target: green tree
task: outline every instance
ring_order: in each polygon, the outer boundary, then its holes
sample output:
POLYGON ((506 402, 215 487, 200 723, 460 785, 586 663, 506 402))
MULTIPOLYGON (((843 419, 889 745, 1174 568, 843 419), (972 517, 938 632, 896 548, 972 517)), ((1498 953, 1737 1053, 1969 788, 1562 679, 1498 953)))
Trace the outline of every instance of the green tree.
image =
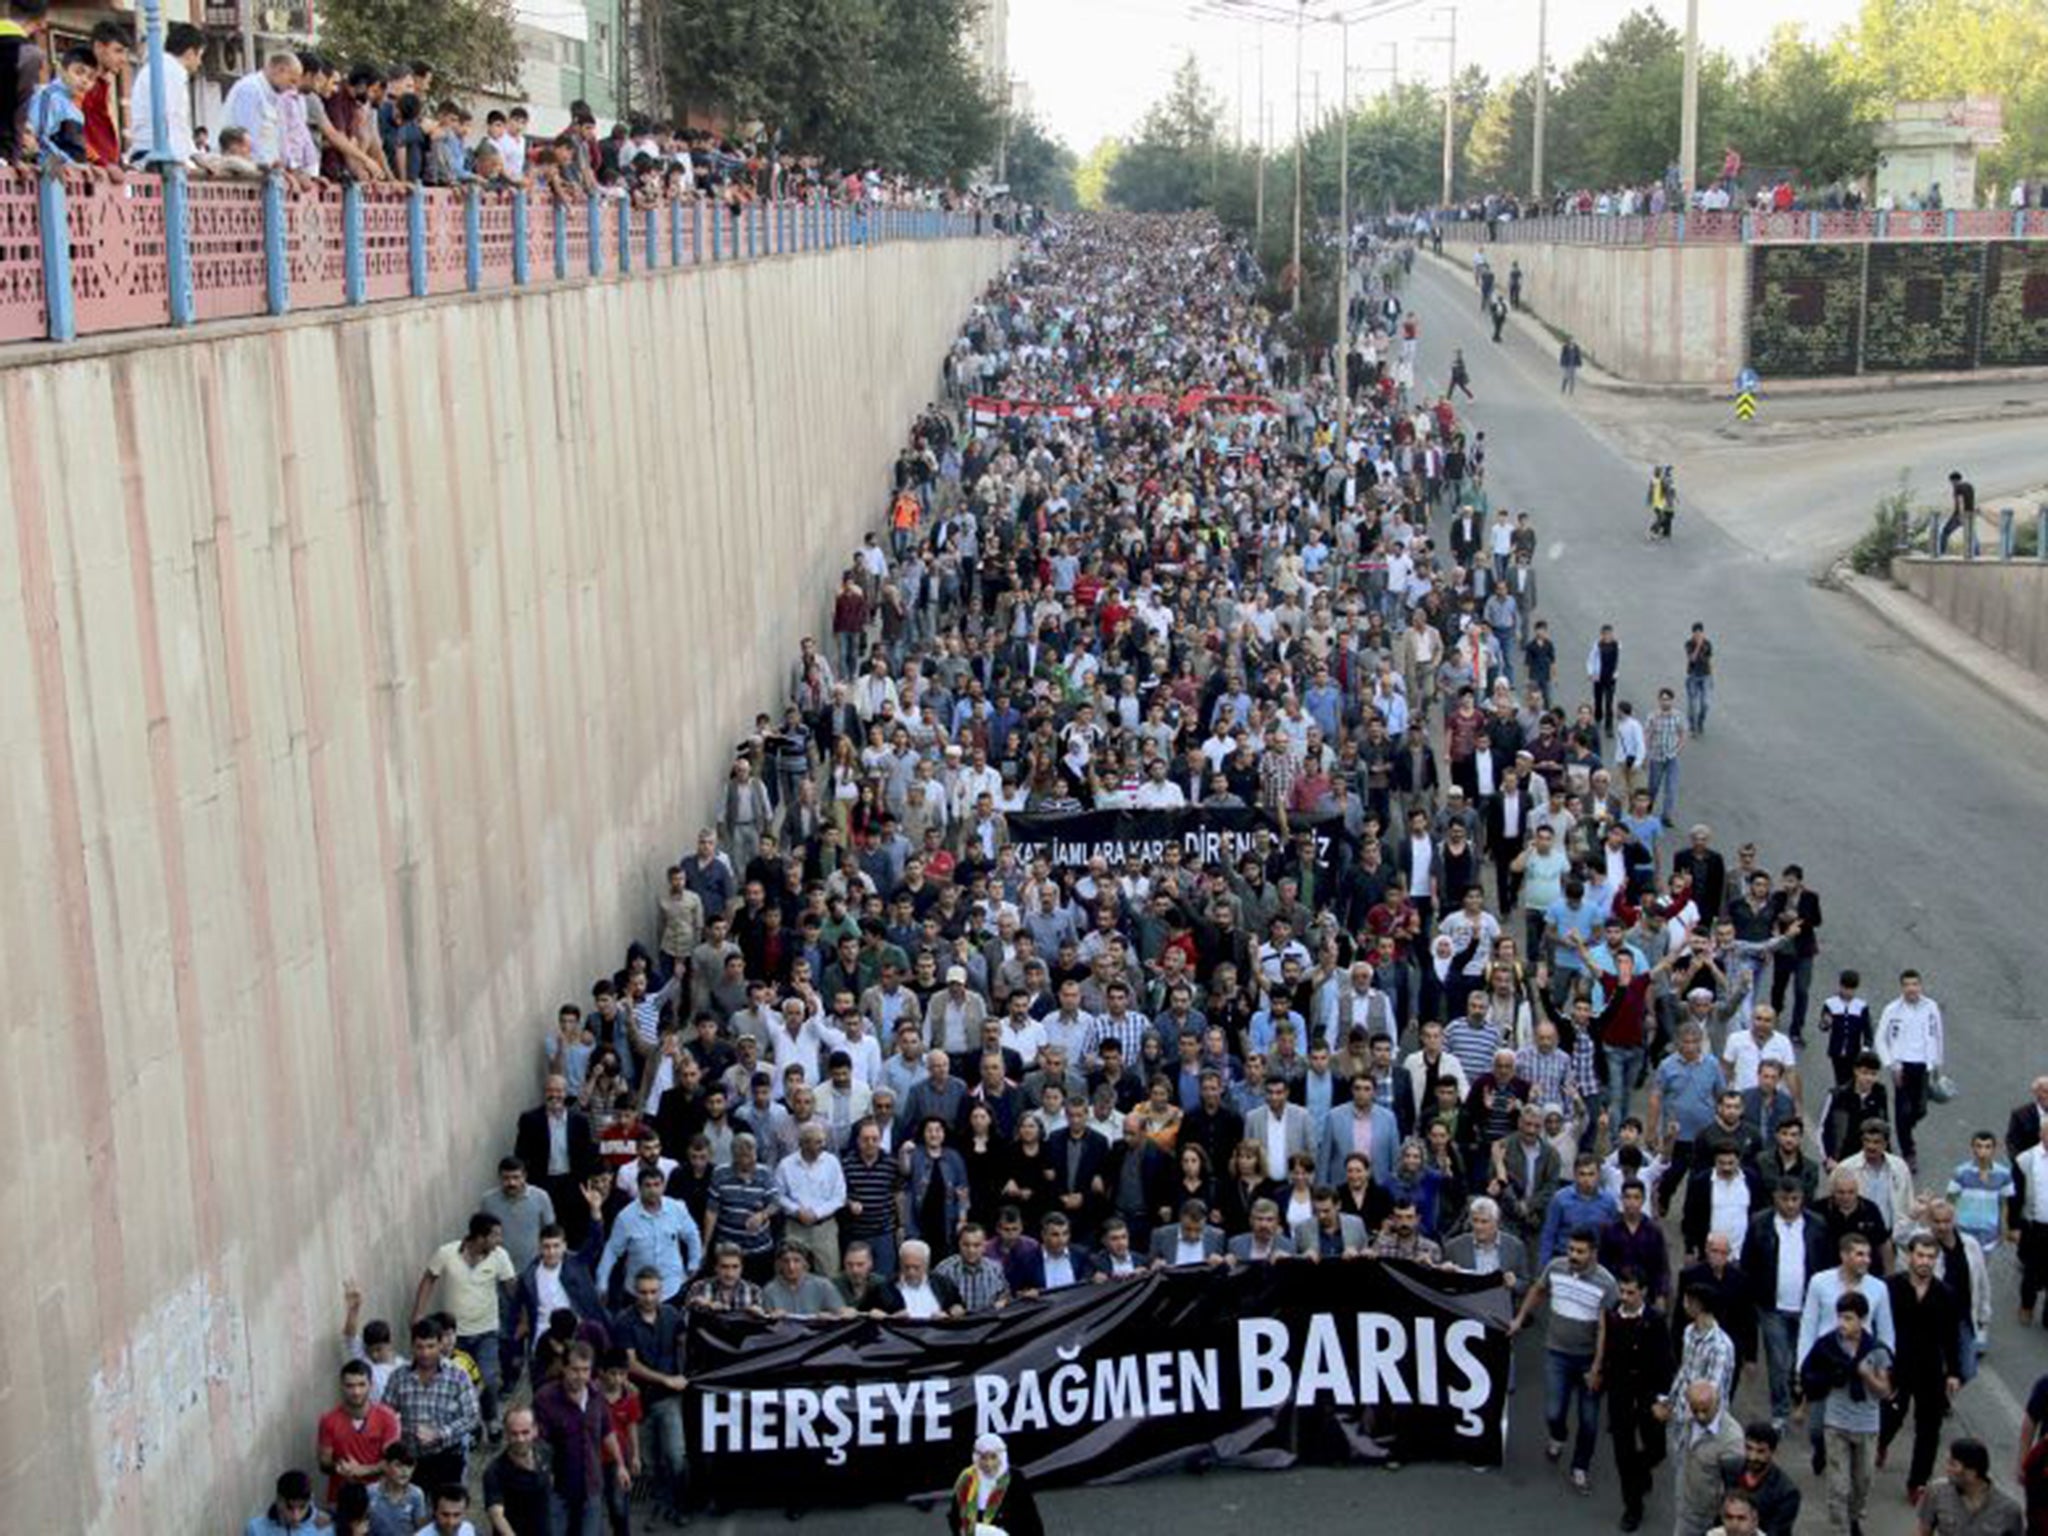
POLYGON ((979 0, 674 0, 674 24, 667 28, 670 96, 686 109, 740 126, 758 122, 792 148, 816 152, 838 165, 875 164, 917 175, 962 180, 991 163, 1000 134, 1000 108, 988 98, 963 46, 964 26, 979 0))
POLYGON ((1800 182, 1820 185, 1861 176, 1875 165, 1873 130, 1878 115, 1869 92, 1854 80, 1838 53, 1808 43, 1796 23, 1777 28, 1762 58, 1740 83, 1741 148, 1747 161, 1760 169, 1792 171, 1800 182))
POLYGON ((2039 172, 2048 162, 2048 7, 2039 0, 1865 0, 1857 20, 1838 35, 1833 48, 1843 72, 1863 90, 1873 109, 1881 114, 1898 100, 1952 100, 1972 95, 2002 97, 2008 114, 2005 144, 1985 155, 1979 179, 2004 180, 2039 172))
POLYGON ((321 48, 328 56, 349 64, 367 63, 387 67, 399 60, 423 60, 435 66, 437 83, 457 89, 516 89, 519 79, 520 54, 508 0, 438 0, 433 4, 410 3, 406 0, 332 0, 320 10, 321 48))
POLYGON ((1462 171, 1470 189, 1520 192, 1529 185, 1533 162, 1534 88, 1532 74, 1498 82, 1487 95, 1466 136, 1462 171))
POLYGON ((1068 211, 1076 206, 1076 157, 1064 143, 1048 135, 1034 119, 1024 115, 1013 120, 1007 142, 1006 175, 1013 194, 1022 201, 1068 211))
POLYGON ((1109 179, 1123 150, 1122 142, 1113 137, 1100 140, 1076 168, 1074 179, 1076 198, 1079 208, 1090 211, 1100 211, 1107 207, 1109 179))
POLYGON ((1109 200, 1120 208, 1142 212, 1174 212, 1211 204, 1220 168, 1222 108, 1205 83, 1191 53, 1177 67, 1168 94, 1147 111, 1134 138, 1124 146, 1110 170, 1107 189, 1109 200))

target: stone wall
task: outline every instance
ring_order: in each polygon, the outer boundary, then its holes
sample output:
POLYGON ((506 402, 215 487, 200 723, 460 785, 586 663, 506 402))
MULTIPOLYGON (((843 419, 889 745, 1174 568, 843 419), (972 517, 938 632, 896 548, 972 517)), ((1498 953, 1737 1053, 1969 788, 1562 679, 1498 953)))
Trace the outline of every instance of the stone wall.
POLYGON ((998 241, 909 243, 532 293, 146 337, 0 361, 1 470, 14 528, 0 543, 0 732, 9 788, 0 820, 0 969, 9 979, 9 1111, 0 1123, 0 1227, 15 1238, 21 1295, 0 1317, 0 1504, 22 1532, 238 1530, 285 1465, 311 1466, 315 1414, 333 1401, 343 1274, 403 1328, 421 1264, 489 1186, 515 1110, 537 1099, 542 1031, 636 932, 650 936, 656 873, 707 817, 730 743, 767 703, 863 529, 880 524, 888 465, 968 304, 1008 255, 998 241))
POLYGON ((1893 562, 1893 578, 1950 622, 2048 680, 2048 563, 2037 561, 1956 560, 1903 557, 1893 562))

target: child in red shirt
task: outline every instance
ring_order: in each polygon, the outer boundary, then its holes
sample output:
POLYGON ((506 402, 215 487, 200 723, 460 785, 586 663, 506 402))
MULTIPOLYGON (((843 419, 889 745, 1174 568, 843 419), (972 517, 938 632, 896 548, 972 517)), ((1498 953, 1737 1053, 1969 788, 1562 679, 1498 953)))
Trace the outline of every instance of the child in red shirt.
MULTIPOLYGON (((600 1354, 600 1389, 609 1407, 618 1445, 631 1480, 637 1482, 642 1473, 636 1429, 644 1416, 644 1406, 638 1390, 629 1382, 628 1351, 612 1346, 600 1354)), ((615 1459, 608 1443, 604 1452, 607 1473, 604 1480, 606 1506, 614 1536, 630 1536, 630 1490, 621 1488, 608 1469, 615 1459)))

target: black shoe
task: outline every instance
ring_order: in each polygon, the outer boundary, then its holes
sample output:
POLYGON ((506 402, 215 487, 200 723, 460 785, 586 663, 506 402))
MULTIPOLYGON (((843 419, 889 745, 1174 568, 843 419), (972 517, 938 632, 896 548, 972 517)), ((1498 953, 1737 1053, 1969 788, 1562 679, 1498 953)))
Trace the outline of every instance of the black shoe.
POLYGON ((1619 1529, 1624 1532, 1636 1532, 1640 1527, 1643 1520, 1643 1514, 1641 1510, 1636 1508, 1629 1508, 1624 1510, 1619 1523, 1619 1529))
POLYGON ((1816 1441, 1813 1446, 1811 1457, 1811 1463, 1813 1474, 1817 1477, 1825 1475, 1827 1463, 1824 1444, 1816 1441))

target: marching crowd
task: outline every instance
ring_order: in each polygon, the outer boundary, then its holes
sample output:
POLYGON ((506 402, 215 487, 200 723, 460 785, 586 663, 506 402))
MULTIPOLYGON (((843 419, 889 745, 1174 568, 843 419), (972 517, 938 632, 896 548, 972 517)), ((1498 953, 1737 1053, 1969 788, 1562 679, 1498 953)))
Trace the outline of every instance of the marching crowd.
MULTIPOLYGON (((1803 1501, 1791 1446, 1824 1477, 1827 1528, 1860 1531, 1877 1467, 1904 1435, 1908 1492, 1927 1531, 2019 1532, 2022 1516, 1976 1440, 1941 1441, 1944 1416, 1990 1341, 1990 1264, 2017 1232, 2029 1312, 2048 1278, 2048 1083, 1952 1171, 1918 1137, 1951 1043, 1925 977, 1821 972, 1826 907, 1796 858, 1679 818, 1681 767, 1713 716, 1713 640, 1554 635, 1537 606, 1535 513, 1492 496, 1484 437, 1420 379, 1398 245, 1363 243, 1350 365, 1287 413, 1125 404, 972 423, 929 406, 897 461, 887 524, 854 554, 831 612, 734 758, 718 815, 673 862, 649 932, 534 1044, 539 1092, 464 1230, 427 1257, 407 1314, 369 1322, 350 1287, 339 1404, 318 1426, 320 1474, 288 1473, 252 1534, 301 1528, 318 1504, 350 1531, 594 1532, 688 1515, 683 1346, 693 1315, 944 1317, 1021 1305, 1066 1286, 1110 1286, 1160 1266, 1396 1262, 1497 1275, 1518 1331, 1539 1332, 1548 1455, 1577 1493, 1594 1489, 1604 1409, 1622 1530, 1638 1528, 1661 1476, 1680 1536, 1792 1531, 1803 1501), (1179 840, 1053 860, 1009 819, 1112 809, 1254 811, 1260 828, 1206 859, 1179 840)), ((1075 220, 1044 232, 972 311, 948 375, 1017 399, 1262 398, 1278 371, 1247 264, 1218 225, 1185 219, 1075 220)), ((1009 1498, 1011 1536, 1030 1536, 1036 1509, 1000 1442, 980 1447, 947 1512, 963 1533, 1009 1498)), ((2048 1394, 2023 1428, 2024 1483, 2040 1482, 2048 1394)))

